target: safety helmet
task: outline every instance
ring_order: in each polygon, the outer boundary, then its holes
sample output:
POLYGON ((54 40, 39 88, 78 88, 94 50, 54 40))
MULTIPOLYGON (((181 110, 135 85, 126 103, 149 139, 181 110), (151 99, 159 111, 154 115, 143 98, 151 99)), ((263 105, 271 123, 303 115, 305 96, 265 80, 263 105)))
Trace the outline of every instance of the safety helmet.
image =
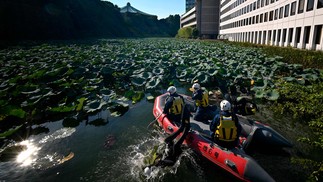
POLYGON ((221 111, 230 111, 231 110, 231 106, 230 102, 226 100, 222 100, 220 104, 220 107, 221 111))
POLYGON ((169 94, 174 94, 176 91, 176 87, 174 86, 170 86, 167 90, 167 92, 171 93, 169 94))
POLYGON ((196 83, 195 82, 192 86, 193 89, 196 90, 200 89, 200 84, 196 83))

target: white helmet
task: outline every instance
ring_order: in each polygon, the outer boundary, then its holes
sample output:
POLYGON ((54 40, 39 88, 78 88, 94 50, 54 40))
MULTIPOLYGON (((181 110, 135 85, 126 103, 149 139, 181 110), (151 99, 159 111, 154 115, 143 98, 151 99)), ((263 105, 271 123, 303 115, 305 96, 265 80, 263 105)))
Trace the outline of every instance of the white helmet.
POLYGON ((231 110, 231 106, 230 102, 226 100, 222 100, 220 104, 220 107, 221 111, 230 111, 231 110))
POLYGON ((200 89, 200 84, 196 83, 195 82, 192 86, 193 89, 196 90, 200 89))
POLYGON ((174 86, 170 86, 167 90, 167 92, 171 93, 169 94, 174 94, 176 91, 176 87, 174 86))

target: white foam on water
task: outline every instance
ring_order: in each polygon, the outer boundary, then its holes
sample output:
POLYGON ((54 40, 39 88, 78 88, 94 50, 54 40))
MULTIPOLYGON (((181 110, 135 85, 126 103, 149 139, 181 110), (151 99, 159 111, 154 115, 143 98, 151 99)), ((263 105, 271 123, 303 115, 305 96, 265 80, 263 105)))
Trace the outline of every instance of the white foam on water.
POLYGON ((38 142, 41 144, 48 142, 55 141, 53 140, 65 138, 72 135, 76 130, 75 128, 62 128, 49 135, 46 136, 38 142))

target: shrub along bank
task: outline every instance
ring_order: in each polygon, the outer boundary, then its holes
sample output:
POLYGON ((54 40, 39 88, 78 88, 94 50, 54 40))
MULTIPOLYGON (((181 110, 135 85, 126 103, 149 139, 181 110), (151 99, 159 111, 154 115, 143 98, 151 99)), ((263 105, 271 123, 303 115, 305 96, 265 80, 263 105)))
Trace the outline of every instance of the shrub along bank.
MULTIPOLYGON (((323 52, 319 51, 303 50, 297 49, 290 47, 279 47, 237 42, 227 42, 230 44, 239 45, 245 47, 258 47, 268 56, 282 56, 282 61, 291 64, 301 64, 305 68, 316 68, 320 70, 321 74, 320 78, 318 78, 316 82, 300 84, 297 81, 288 83, 282 80, 278 90, 280 96, 269 109, 273 110, 276 114, 286 115, 290 115, 297 121, 309 126, 313 135, 310 137, 304 137, 300 135, 299 141, 309 144, 319 151, 323 151, 323 86, 322 82, 323 78, 323 52)), ((323 159, 310 159, 305 157, 303 158, 293 158, 292 161, 297 163, 304 167, 304 169, 312 171, 311 175, 309 177, 308 181, 320 181, 323 177, 323 159)))

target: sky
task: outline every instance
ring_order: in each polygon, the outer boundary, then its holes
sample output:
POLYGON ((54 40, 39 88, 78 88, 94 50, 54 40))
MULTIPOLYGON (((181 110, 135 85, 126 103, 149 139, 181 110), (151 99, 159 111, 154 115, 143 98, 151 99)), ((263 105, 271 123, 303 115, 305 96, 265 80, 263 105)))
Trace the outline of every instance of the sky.
POLYGON ((174 15, 177 14, 181 15, 185 13, 185 0, 107 0, 116 5, 120 8, 126 6, 128 2, 135 8, 146 13, 159 16, 158 17, 158 19, 166 18, 170 15, 174 15))

